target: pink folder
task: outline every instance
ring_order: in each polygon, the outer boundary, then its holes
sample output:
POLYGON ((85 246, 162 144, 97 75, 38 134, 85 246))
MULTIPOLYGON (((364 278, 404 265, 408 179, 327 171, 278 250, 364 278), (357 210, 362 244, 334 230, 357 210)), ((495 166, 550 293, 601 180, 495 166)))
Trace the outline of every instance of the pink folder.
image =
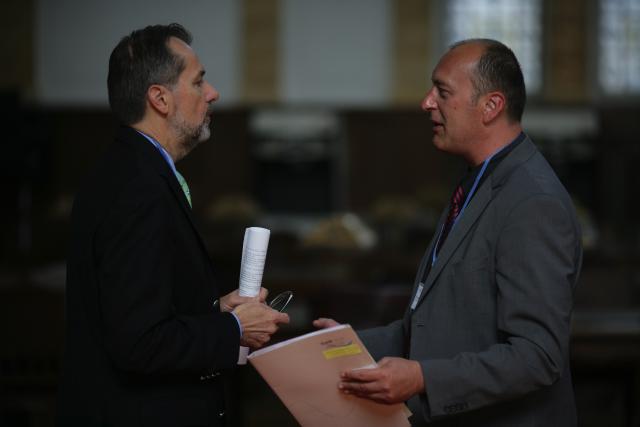
POLYGON ((396 427, 409 426, 408 417, 411 413, 404 404, 387 405, 341 393, 337 387, 340 372, 345 370, 375 367, 375 362, 350 325, 341 325, 317 331, 288 340, 257 351, 249 355, 248 359, 277 395, 299 423, 305 427, 396 427))

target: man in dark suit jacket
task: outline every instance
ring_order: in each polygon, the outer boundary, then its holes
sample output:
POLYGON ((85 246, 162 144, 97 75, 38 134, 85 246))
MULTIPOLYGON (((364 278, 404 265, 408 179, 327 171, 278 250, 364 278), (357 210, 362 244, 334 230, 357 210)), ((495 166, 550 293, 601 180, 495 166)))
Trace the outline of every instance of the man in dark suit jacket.
POLYGON ((266 290, 256 299, 240 297, 235 291, 222 297, 203 240, 194 223, 187 184, 173 165, 208 137, 212 103, 218 98, 218 92, 203 78, 204 69, 190 46, 191 36, 182 26, 173 25, 145 27, 122 39, 110 56, 108 83, 110 106, 122 125, 113 145, 109 148, 77 196, 72 215, 72 231, 66 294, 67 332, 58 409, 58 425, 63 426, 216 426, 224 424, 224 378, 237 364, 240 344, 256 348, 264 344, 288 316, 263 305, 266 290))
MULTIPOLYGON (((569 362, 569 341, 573 294, 582 261, 581 234, 571 199, 547 162, 520 127, 526 97, 522 72, 512 51, 494 40, 467 40, 454 45, 442 58, 432 74, 433 86, 421 105, 433 120, 433 142, 438 149, 463 157, 470 166, 442 216, 436 233, 420 266, 404 318, 383 327, 358 332, 374 357, 381 358, 378 369, 344 372, 339 387, 343 392, 385 403, 407 402, 413 414, 412 425, 464 426, 563 427, 577 425, 569 362)), ((314 322, 319 327, 334 325, 332 319, 319 319, 314 322)))

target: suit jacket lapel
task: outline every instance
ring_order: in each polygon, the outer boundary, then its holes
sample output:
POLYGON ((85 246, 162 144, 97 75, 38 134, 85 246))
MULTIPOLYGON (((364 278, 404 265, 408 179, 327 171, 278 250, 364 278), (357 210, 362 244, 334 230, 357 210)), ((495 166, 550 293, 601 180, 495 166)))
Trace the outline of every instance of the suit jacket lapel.
MULTIPOLYGON (((450 232, 446 240, 442 246, 440 252, 425 281, 423 290, 418 302, 418 305, 433 286, 435 281, 449 261, 452 256, 459 245, 468 234, 472 226, 481 215, 492 197, 492 193, 491 176, 489 176, 479 188, 457 223, 450 232)), ((432 243, 427 258, 426 262, 431 262, 430 256, 433 245, 432 243)), ((442 223, 438 223, 438 232, 442 226, 442 223)))
MULTIPOLYGON (((480 217, 495 194, 494 190, 501 185, 513 169, 530 158, 537 150, 528 135, 523 142, 510 153, 506 157, 486 179, 478 189, 458 222, 452 230, 443 245, 435 263, 432 267, 423 285, 424 287, 417 304, 420 304, 431 289, 454 253, 470 231, 473 225, 480 217)), ((431 261, 430 257, 437 235, 433 239, 419 269, 418 282, 422 277, 427 266, 431 261)), ((438 224, 437 232, 438 234, 445 220, 448 211, 448 207, 443 213, 438 224)), ((415 295, 415 290, 412 295, 415 295)))
POLYGON ((197 227, 191 208, 181 187, 175 175, 160 152, 148 141, 134 129, 126 127, 122 127, 118 137, 133 146, 139 154, 144 160, 144 164, 148 165, 165 180, 181 209, 188 219, 197 238, 202 249, 208 258, 208 251, 204 240, 197 227))
POLYGON ((423 282, 424 273, 428 267, 431 262, 431 253, 433 248, 437 241, 437 238, 446 218, 448 213, 449 207, 447 207, 442 213, 437 224, 436 228, 436 232, 428 246, 428 247, 420 263, 413 290, 412 295, 415 294, 415 290, 419 283, 423 282))
POLYGON ((204 240, 198 229, 194 215, 182 188, 179 183, 175 175, 167 164, 168 173, 161 173, 167 182, 177 202, 188 219, 197 238, 204 252, 208 256, 208 251, 204 240))

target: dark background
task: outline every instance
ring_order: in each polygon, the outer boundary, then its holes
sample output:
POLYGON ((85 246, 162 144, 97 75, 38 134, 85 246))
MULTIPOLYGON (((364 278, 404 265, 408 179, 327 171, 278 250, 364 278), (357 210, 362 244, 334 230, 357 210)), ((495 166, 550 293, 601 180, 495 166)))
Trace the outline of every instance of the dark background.
MULTIPOLYGON (((229 291, 237 286, 244 227, 258 225, 270 228, 272 233, 263 284, 274 294, 291 289, 296 296, 288 310, 293 320, 275 339, 285 339, 311 330, 310 321, 321 314, 360 327, 383 324, 400 316, 406 306, 417 265, 434 231, 435 223, 465 165, 433 148, 429 120, 417 107, 422 94, 415 94, 416 102, 363 108, 345 106, 285 105, 275 100, 220 107, 213 118, 213 138, 177 165, 190 184, 194 209, 221 279, 229 291), (331 124, 294 136, 255 125, 257 118, 266 111, 294 121, 297 113, 331 117, 331 124), (275 141, 275 150, 264 148, 275 141)), ((542 117, 542 123, 526 129, 546 156, 576 201, 584 233, 585 257, 583 271, 575 297, 571 355, 580 426, 640 426, 640 223, 638 216, 640 105, 638 93, 611 100, 591 95, 586 48, 591 37, 588 24, 593 17, 575 0, 554 7, 545 1, 545 85, 540 95, 531 98, 527 110, 530 118, 542 117), (569 118, 587 111, 595 126, 586 130, 550 132, 544 123, 544 114, 569 118)), ((13 2, 0 6, 9 36, 1 44, 12 60, 3 63, 0 78, 1 149, 3 154, 0 256, 0 426, 51 426, 55 407, 55 393, 63 342, 65 259, 72 199, 83 177, 103 149, 112 141, 116 126, 106 106, 42 106, 27 96, 33 85, 31 2, 13 2)), ((234 385, 233 425, 296 425, 291 416, 250 366, 240 369, 234 385)))

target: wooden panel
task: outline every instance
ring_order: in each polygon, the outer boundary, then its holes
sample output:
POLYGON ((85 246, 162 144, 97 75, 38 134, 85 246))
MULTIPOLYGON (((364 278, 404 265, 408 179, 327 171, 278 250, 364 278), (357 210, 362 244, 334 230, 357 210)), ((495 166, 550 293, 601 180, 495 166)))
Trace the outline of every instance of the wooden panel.
POLYGON ((546 1, 547 13, 547 25, 545 29, 545 43, 547 63, 546 69, 547 77, 544 87, 544 99, 554 102, 569 102, 584 101, 587 97, 587 72, 588 64, 586 46, 587 9, 581 0, 567 0, 560 2, 546 1))
POLYGON ((279 10, 280 4, 279 0, 245 0, 243 11, 243 40, 242 67, 243 71, 242 90, 243 101, 248 103, 257 102, 274 102, 278 100, 279 49, 278 40, 279 10))
POLYGON ((33 84, 33 17, 33 0, 4 0, 2 6, 2 12, 0 16, 0 23, 4 31, 1 44, 4 59, 0 72, 0 90, 5 90, 21 92, 31 88, 33 84))
POLYGON ((430 72, 428 62, 430 51, 428 17, 429 19, 430 2, 422 0, 396 0, 394 4, 395 10, 395 22, 393 38, 392 98, 395 105, 407 105, 418 106, 428 86, 430 79, 430 72))

